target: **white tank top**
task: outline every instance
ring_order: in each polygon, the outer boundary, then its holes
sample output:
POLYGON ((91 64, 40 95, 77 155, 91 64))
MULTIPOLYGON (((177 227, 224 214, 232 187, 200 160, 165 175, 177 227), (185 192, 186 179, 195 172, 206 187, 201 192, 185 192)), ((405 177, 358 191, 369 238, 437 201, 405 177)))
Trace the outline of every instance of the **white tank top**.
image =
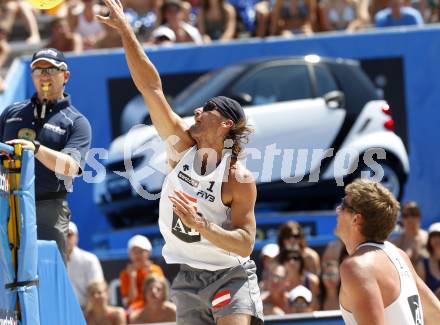
MULTIPOLYGON (((409 268, 399 252, 393 244, 389 242, 385 242, 384 244, 366 243, 359 245, 357 249, 366 246, 373 246, 383 250, 394 265, 398 272, 400 280, 400 294, 396 300, 388 306, 386 307, 384 312, 386 325, 423 325, 423 312, 420 298, 415 281, 409 268)), ((340 304, 340 307, 344 321, 346 325, 358 325, 352 313, 346 310, 340 304)))
POLYGON ((180 219, 173 213, 172 204, 168 196, 175 196, 174 191, 183 191, 189 200, 197 204, 197 213, 202 214, 204 218, 226 229, 230 224, 230 209, 223 204, 221 196, 222 184, 228 164, 230 154, 226 152, 217 168, 207 175, 200 176, 194 169, 194 159, 198 148, 194 146, 187 151, 174 169, 165 178, 162 188, 159 211, 159 228, 165 240, 165 244, 162 251, 163 257, 167 263, 187 264, 192 267, 212 271, 233 267, 243 263, 249 259, 249 257, 244 258, 236 254, 224 250, 214 245, 203 237, 195 229, 190 229, 182 223, 180 219))
POLYGON ((94 19, 91 21, 87 21, 84 16, 84 13, 81 13, 78 18, 78 24, 75 30, 75 32, 85 38, 92 37, 97 37, 101 35, 104 31, 102 24, 101 24, 94 19))

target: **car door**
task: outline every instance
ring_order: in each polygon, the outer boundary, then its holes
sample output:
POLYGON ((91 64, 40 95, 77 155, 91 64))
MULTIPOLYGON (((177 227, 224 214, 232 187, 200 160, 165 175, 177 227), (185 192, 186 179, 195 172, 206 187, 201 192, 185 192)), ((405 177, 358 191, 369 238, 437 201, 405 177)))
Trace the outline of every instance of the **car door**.
POLYGON ((317 67, 316 72, 312 65, 303 62, 278 62, 262 65, 254 69, 245 75, 232 86, 233 92, 240 95, 249 94, 252 102, 245 108, 250 124, 255 130, 251 137, 248 145, 244 162, 253 173, 258 183, 271 182, 283 180, 290 183, 296 183, 304 179, 304 176, 319 169, 321 161, 325 155, 325 151, 331 145, 341 126, 346 112, 343 108, 328 108, 324 98, 315 96, 337 87, 330 74, 322 67, 317 67))

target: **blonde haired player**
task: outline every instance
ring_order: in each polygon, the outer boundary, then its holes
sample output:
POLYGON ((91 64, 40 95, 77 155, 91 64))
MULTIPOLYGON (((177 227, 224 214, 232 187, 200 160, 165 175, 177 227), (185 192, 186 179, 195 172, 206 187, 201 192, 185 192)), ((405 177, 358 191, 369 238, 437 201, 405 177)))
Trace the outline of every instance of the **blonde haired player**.
POLYGON ((345 189, 345 196, 337 209, 337 218, 336 235, 343 241, 349 255, 340 265, 341 285, 339 300, 342 314, 346 325, 361 325, 365 324, 386 325, 437 325, 440 318, 440 303, 429 289, 416 273, 407 255, 395 246, 386 240, 395 226, 399 204, 389 191, 379 183, 359 179, 348 185, 345 189))

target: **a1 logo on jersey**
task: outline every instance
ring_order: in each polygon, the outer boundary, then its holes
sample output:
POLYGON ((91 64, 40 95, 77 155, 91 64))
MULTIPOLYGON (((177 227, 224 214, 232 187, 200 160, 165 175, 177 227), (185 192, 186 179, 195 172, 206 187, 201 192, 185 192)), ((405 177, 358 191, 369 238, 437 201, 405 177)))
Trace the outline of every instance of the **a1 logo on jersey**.
POLYGON ((172 233, 178 238, 183 241, 189 243, 199 242, 201 240, 201 236, 199 232, 186 226, 181 220, 174 212, 173 214, 172 229, 172 233))
POLYGON ((409 306, 413 317, 414 323, 416 325, 422 325, 423 323, 423 317, 421 311, 419 299, 419 297, 418 295, 414 295, 407 298, 408 300, 409 306))

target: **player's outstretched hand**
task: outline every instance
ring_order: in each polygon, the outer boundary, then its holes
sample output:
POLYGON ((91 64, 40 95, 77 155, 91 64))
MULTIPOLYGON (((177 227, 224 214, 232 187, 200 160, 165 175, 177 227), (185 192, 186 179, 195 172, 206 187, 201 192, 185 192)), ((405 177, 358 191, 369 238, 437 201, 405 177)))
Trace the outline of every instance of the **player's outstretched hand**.
POLYGON ((120 0, 104 0, 104 2, 109 11, 109 16, 105 17, 100 15, 96 15, 96 19, 100 22, 105 24, 120 31, 129 26, 128 22, 127 22, 123 11, 123 7, 120 0))

